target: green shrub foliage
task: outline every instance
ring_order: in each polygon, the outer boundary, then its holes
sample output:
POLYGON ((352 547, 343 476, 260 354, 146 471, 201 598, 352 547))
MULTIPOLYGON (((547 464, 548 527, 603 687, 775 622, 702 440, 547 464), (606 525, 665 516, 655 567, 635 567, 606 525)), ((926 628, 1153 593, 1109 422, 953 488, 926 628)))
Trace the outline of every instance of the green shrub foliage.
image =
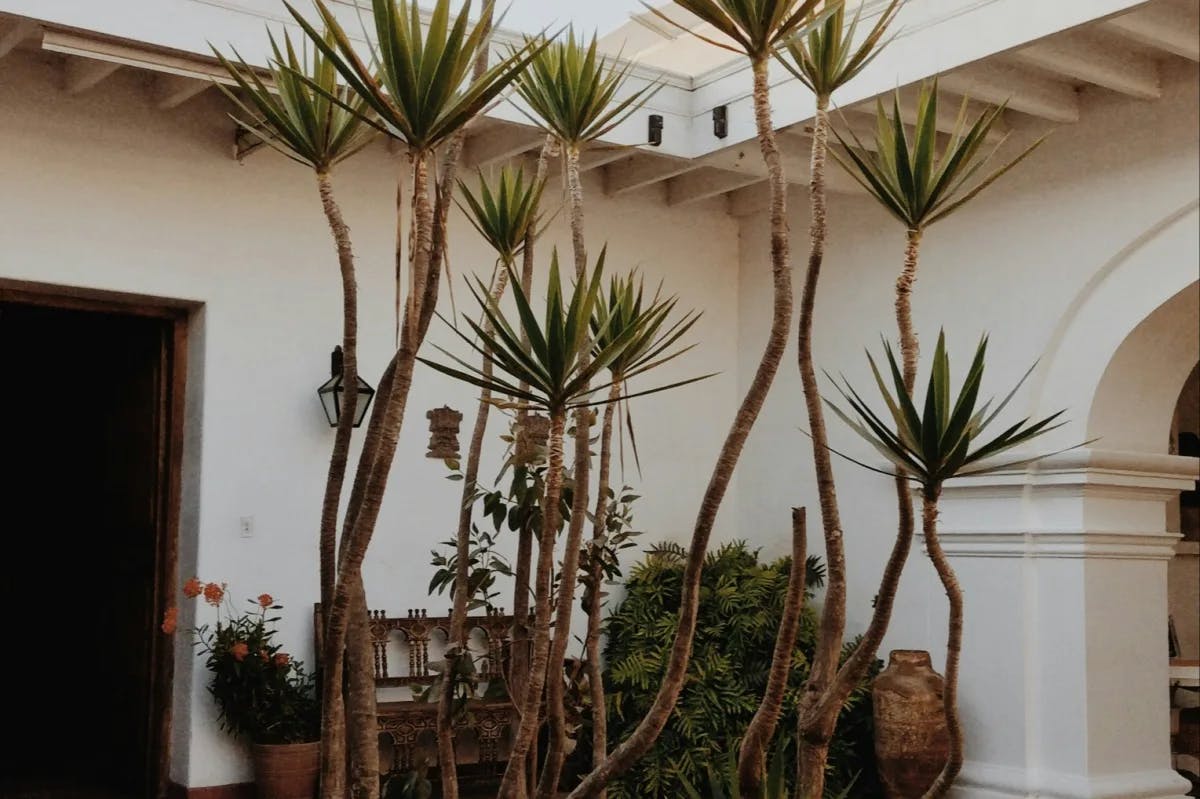
MULTIPOLYGON (((739 541, 726 544, 708 555, 703 575, 699 622, 687 682, 673 715, 652 752, 609 789, 612 799, 673 799, 680 796, 683 780, 704 785, 711 765, 727 761, 729 751, 735 751, 764 693, 787 587, 790 557, 761 564, 758 551, 739 541)), ((609 735, 614 744, 625 738, 649 709, 657 692, 675 632, 686 551, 666 543, 649 550, 645 559, 631 570, 623 602, 607 620, 605 687, 609 703, 609 735)), ((869 683, 882 664, 877 662, 842 711, 829 757, 828 791, 835 796, 850 786, 849 797, 881 797, 874 764, 869 683)), ((796 699, 806 677, 817 630, 817 616, 809 601, 804 613, 779 734, 786 736, 787 763, 793 762, 796 699)), ((824 566, 817 557, 807 558, 809 598, 824 582, 824 566)))

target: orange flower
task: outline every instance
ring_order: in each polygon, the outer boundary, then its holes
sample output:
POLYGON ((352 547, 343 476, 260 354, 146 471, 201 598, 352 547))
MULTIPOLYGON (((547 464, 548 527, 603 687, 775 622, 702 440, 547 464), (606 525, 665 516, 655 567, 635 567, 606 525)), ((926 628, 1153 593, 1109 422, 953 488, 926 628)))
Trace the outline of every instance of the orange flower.
POLYGON ((243 661, 249 653, 248 645, 244 642, 239 641, 230 648, 230 654, 239 662, 243 661))
POLYGON ((279 668, 282 668, 288 666, 290 662, 290 656, 285 653, 277 653, 274 657, 274 665, 279 668))
POLYGON ((269 594, 265 593, 258 596, 257 601, 260 606, 265 609, 274 604, 274 598, 269 594))
POLYGON ((224 585, 219 585, 215 583, 209 583, 204 586, 203 593, 206 602, 214 606, 219 606, 224 597, 225 591, 224 585))
POLYGON ((185 597, 189 599, 193 599, 200 595, 204 589, 204 583, 197 577, 193 577, 184 584, 183 591, 185 597))
POLYGON ((262 662, 266 663, 270 661, 270 655, 266 649, 260 649, 259 656, 262 662))
POLYGON ((162 632, 168 635, 172 635, 176 632, 178 620, 178 607, 171 607, 166 610, 161 627, 162 632))

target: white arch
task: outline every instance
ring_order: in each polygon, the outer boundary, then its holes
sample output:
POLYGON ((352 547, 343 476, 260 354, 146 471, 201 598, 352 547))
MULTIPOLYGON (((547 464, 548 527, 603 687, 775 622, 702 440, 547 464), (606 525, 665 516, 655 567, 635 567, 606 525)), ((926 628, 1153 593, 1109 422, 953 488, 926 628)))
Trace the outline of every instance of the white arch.
MULTIPOLYGON (((1200 263, 1200 200, 1193 200, 1143 233, 1102 266, 1072 302, 1050 341, 1032 395, 1030 415, 1044 416, 1067 407, 1071 422, 1040 443, 1044 447, 1067 446, 1101 435, 1097 448, 1165 452, 1166 432, 1156 438, 1152 426, 1118 424, 1120 414, 1137 410, 1138 394, 1148 394, 1151 387, 1174 399, 1196 360, 1198 291, 1197 274, 1200 263), (1134 387, 1133 380, 1144 381, 1146 392, 1122 390, 1134 387)), ((1147 407, 1138 417, 1159 424, 1164 417, 1159 409, 1147 407)), ((1170 409, 1164 414, 1169 425, 1170 409)))

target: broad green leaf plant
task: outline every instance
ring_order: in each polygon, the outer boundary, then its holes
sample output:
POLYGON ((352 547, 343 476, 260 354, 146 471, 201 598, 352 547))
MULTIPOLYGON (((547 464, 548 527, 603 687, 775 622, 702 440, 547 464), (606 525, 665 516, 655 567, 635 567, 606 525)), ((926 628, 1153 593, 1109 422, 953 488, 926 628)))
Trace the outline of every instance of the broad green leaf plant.
POLYGON ((951 478, 991 473, 1027 464, 1046 456, 1023 457, 1013 461, 996 460, 1003 454, 1027 444, 1062 425, 1062 411, 1034 422, 1027 417, 996 433, 986 434, 1029 374, 992 410, 992 400, 980 404, 980 391, 985 368, 987 337, 981 339, 963 383, 956 394, 952 391, 950 364, 943 333, 939 335, 923 404, 908 387, 891 346, 884 345, 891 389, 872 356, 867 356, 880 395, 888 411, 879 415, 845 379, 835 384, 849 411, 830 401, 830 408, 854 431, 870 443, 909 480, 920 484, 923 503, 923 531, 926 548, 949 598, 949 625, 943 701, 949 732, 949 759, 925 797, 944 797, 949 791, 963 763, 963 732, 956 702, 963 626, 963 593, 952 567, 941 546, 937 527, 938 505, 944 483, 951 478))

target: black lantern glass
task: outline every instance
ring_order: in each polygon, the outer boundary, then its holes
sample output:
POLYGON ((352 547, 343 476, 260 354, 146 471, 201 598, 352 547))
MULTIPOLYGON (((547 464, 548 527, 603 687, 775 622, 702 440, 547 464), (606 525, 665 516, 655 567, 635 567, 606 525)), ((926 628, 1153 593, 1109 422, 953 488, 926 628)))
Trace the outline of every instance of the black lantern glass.
MULTIPOLYGON (((318 395, 327 418, 331 427, 337 427, 344 401, 343 370, 343 349, 339 346, 333 350, 331 357, 331 378, 318 389, 318 395)), ((354 423, 355 428, 361 427, 376 391, 360 377, 357 377, 357 392, 354 423)))

